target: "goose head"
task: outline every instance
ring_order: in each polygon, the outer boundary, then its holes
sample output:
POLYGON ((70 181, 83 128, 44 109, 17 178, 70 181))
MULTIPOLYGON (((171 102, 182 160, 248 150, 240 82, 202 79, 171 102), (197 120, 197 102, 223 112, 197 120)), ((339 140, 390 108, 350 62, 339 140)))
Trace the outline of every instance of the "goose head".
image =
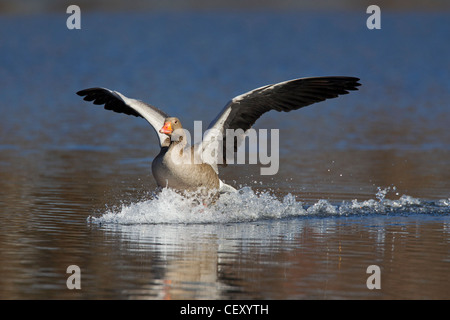
POLYGON ((164 120, 164 125, 159 131, 159 132, 167 135, 170 137, 173 133, 174 131, 178 129, 182 129, 182 127, 181 123, 179 119, 175 117, 169 117, 164 120))
POLYGON ((185 133, 183 128, 179 119, 175 117, 169 117, 165 119, 163 127, 158 131, 168 136, 172 142, 178 143, 183 141, 183 145, 186 144, 185 133))

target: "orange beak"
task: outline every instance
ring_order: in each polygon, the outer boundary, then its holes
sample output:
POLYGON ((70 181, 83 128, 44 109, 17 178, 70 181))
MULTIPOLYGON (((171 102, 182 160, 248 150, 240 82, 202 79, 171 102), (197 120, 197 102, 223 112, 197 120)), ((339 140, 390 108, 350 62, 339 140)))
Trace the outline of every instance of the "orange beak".
POLYGON ((169 134, 171 134, 173 131, 171 124, 171 122, 165 122, 163 127, 159 130, 160 133, 169 134))

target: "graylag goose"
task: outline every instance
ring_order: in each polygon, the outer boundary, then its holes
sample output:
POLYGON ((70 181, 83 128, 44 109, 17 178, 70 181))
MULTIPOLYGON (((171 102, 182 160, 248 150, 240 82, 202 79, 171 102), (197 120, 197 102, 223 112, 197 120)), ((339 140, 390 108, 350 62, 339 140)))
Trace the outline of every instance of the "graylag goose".
POLYGON ((315 103, 347 94, 360 86, 359 79, 354 77, 334 76, 327 77, 313 77, 296 79, 275 84, 263 86, 233 98, 210 124, 205 134, 201 145, 189 145, 179 119, 169 115, 155 107, 139 100, 129 98, 118 92, 103 88, 89 88, 76 93, 97 105, 104 105, 105 109, 134 116, 141 117, 148 121, 158 136, 161 150, 152 163, 152 173, 159 187, 169 187, 179 191, 195 191, 201 188, 212 191, 227 192, 235 190, 232 186, 223 183, 218 177, 218 165, 226 165, 226 155, 230 153, 230 149, 226 152, 225 148, 231 147, 232 153, 237 149, 238 141, 226 141, 226 129, 234 129, 244 133, 265 113, 271 110, 289 112, 315 103), (221 152, 213 152, 212 156, 203 158, 197 150, 204 150, 209 144, 219 140, 223 142, 221 152))

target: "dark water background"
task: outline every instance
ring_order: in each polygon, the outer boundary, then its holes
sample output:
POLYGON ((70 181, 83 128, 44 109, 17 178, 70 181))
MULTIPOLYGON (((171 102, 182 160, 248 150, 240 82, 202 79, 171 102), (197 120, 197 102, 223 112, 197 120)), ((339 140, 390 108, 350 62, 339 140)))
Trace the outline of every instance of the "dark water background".
POLYGON ((67 30, 65 13, 0 17, 0 299, 124 299, 135 298, 166 299, 336 299, 450 299, 450 129, 450 74, 449 13, 383 12, 381 30, 367 30, 365 12, 276 11, 229 11, 82 13, 82 30, 67 30), (74 92, 96 86, 110 88, 151 103, 181 118, 186 128, 192 129, 194 120, 210 121, 230 98, 259 86, 304 76, 347 75, 360 77, 363 85, 358 92, 287 114, 274 112, 264 115, 255 128, 280 128, 280 170, 276 176, 259 176, 259 166, 230 166, 221 171, 222 179, 244 191, 230 202, 231 211, 193 212, 170 194, 164 199, 154 199, 149 194, 156 186, 150 171, 151 160, 158 153, 156 136, 144 120, 106 111, 81 100, 74 92), (67 266, 80 266, 82 290, 67 290, 67 266), (381 267, 381 290, 369 290, 366 285, 368 265, 381 267))

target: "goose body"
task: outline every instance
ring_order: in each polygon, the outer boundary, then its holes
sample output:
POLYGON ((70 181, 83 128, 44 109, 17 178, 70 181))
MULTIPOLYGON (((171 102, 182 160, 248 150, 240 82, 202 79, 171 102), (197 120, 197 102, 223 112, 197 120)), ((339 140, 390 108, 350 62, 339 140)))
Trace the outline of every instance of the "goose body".
POLYGON ((92 88, 79 91, 78 95, 83 96, 85 101, 92 101, 97 105, 104 105, 105 109, 146 119, 156 132, 161 150, 152 163, 152 173, 159 187, 169 187, 182 191, 195 191, 200 188, 221 192, 227 192, 235 190, 232 186, 225 184, 218 178, 218 165, 226 165, 226 155, 237 150, 240 139, 236 141, 226 141, 226 129, 235 129, 245 133, 261 115, 271 110, 289 112, 317 102, 337 97, 357 89, 359 79, 354 77, 331 76, 329 77, 316 77, 296 79, 258 88, 233 98, 222 110, 209 126, 202 143, 192 146, 188 144, 184 130, 179 119, 169 115, 157 108, 141 101, 129 98, 118 92, 104 88, 92 88), (215 156, 202 157, 202 152, 217 140, 223 141, 223 152, 215 152, 215 156))
POLYGON ((190 160, 186 161, 187 163, 173 161, 174 158, 179 156, 179 152, 173 143, 171 147, 164 147, 153 161, 152 164, 152 173, 159 187, 169 186, 175 189, 189 191, 191 192, 203 187, 208 190, 215 189, 219 190, 221 182, 217 174, 209 164, 203 163, 196 163, 193 161, 194 153, 194 147, 190 147, 190 160))

